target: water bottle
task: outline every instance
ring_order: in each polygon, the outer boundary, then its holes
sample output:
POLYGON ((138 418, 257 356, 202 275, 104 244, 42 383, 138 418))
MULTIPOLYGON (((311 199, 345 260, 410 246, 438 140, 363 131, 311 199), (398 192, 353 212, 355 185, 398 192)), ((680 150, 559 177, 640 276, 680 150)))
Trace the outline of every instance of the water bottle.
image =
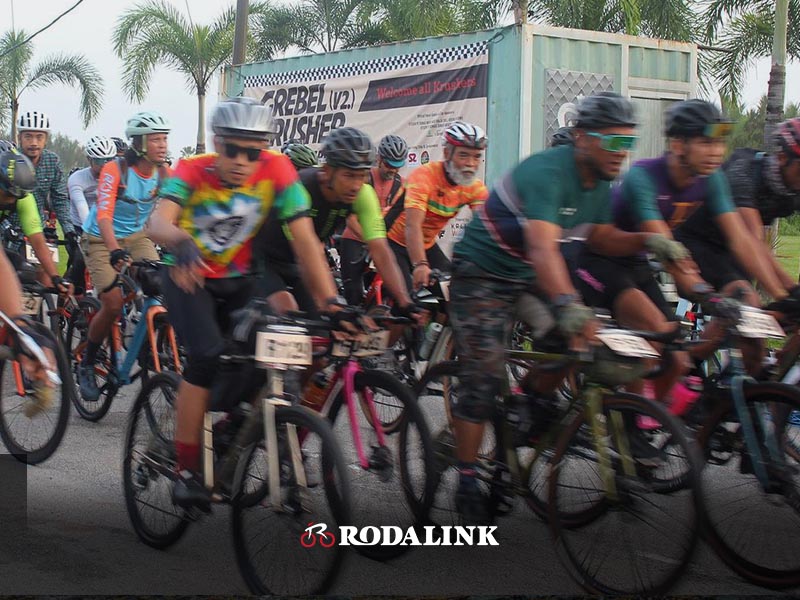
POLYGON ((428 360, 432 350, 440 334, 443 329, 443 325, 437 322, 431 322, 425 333, 425 336, 419 350, 419 358, 422 360, 428 360))

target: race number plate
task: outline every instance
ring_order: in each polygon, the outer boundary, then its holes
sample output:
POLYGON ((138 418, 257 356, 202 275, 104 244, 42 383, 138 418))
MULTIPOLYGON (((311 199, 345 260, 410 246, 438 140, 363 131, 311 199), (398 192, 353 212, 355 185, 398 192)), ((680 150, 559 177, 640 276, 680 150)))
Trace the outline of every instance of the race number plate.
POLYGON ((763 311, 749 307, 743 307, 741 311, 741 318, 737 325, 737 329, 742 337, 762 339, 768 338, 779 339, 785 337, 785 333, 775 319, 769 314, 763 311))
POLYGON ((382 330, 368 334, 362 339, 356 340, 336 341, 333 346, 331 353, 332 356, 338 358, 344 358, 352 356, 361 358, 364 357, 382 355, 388 346, 389 330, 382 330))
POLYGON ((37 316, 39 315, 43 298, 39 296, 27 293, 22 293, 22 306, 24 315, 37 316))
MULTIPOLYGON (((40 262, 36 255, 32 246, 30 243, 26 243, 25 246, 26 256, 26 260, 30 263, 35 264, 39 264, 40 262)), ((48 250, 50 251, 53 262, 57 265, 59 261, 59 251, 58 246, 54 244, 48 243, 47 246, 48 250)))
POLYGON ((597 333, 597 337, 607 346, 616 353, 624 356, 642 358, 657 358, 661 355, 645 340, 622 330, 604 330, 597 333))
POLYGON ((449 290, 450 280, 439 280, 439 286, 442 293, 443 299, 448 302, 450 298, 450 294, 449 290))
POLYGON ((312 361, 312 352, 311 337, 303 335, 282 334, 267 332, 257 332, 255 360, 259 363, 281 365, 310 365, 312 361))

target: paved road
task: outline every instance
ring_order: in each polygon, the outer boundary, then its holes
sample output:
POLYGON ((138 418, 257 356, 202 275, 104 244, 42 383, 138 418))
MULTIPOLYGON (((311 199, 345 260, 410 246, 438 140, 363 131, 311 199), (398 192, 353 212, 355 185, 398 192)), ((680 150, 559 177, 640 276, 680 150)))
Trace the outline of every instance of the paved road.
MULTIPOLYGON (((123 502, 120 468, 125 420, 132 396, 129 392, 118 397, 108 416, 96 425, 72 416, 63 444, 49 462, 28 469, 28 526, 26 532, 6 542, 14 547, 12 555, 0 553, 0 594, 233 594, 248 593, 235 565, 228 508, 216 508, 213 517, 192 525, 186 536, 167 552, 156 551, 139 542, 130 526, 123 502)), ((472 595, 477 594, 575 594, 581 591, 568 576, 555 555, 545 525, 518 503, 514 512, 499 522, 497 548, 420 548, 384 565, 351 553, 332 592, 342 594, 472 595)), ((701 544, 683 581, 673 592, 680 594, 759 594, 768 592, 744 582, 726 568, 707 547, 701 544)))

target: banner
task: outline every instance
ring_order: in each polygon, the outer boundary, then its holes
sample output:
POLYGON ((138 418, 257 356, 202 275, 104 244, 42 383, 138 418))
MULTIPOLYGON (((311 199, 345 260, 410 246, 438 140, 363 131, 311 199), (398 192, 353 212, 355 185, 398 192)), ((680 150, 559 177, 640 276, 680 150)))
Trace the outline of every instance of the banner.
MULTIPOLYGON (((472 44, 312 69, 249 76, 245 79, 243 94, 272 107, 280 130, 275 143, 278 147, 286 140, 297 139, 319 151, 323 139, 333 129, 348 126, 364 130, 376 143, 387 134, 401 135, 409 145, 408 164, 400 173, 405 176, 416 167, 443 158, 442 130, 454 120, 465 120, 486 129, 488 78, 488 46, 486 41, 472 44)), ((445 228, 443 245, 448 252, 452 243, 451 237, 461 231, 469 217, 468 210, 445 228)), ((484 165, 479 169, 479 177, 484 178, 484 165)))

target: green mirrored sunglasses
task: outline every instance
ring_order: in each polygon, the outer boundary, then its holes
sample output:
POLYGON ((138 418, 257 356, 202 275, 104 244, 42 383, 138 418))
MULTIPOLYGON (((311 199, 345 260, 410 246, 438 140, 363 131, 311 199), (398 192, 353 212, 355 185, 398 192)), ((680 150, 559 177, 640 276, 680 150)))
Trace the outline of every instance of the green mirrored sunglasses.
POLYGON ((609 134, 602 134, 595 132, 588 132, 586 135, 600 139, 600 145, 602 149, 611 152, 618 152, 629 151, 633 149, 639 136, 631 135, 609 134))

